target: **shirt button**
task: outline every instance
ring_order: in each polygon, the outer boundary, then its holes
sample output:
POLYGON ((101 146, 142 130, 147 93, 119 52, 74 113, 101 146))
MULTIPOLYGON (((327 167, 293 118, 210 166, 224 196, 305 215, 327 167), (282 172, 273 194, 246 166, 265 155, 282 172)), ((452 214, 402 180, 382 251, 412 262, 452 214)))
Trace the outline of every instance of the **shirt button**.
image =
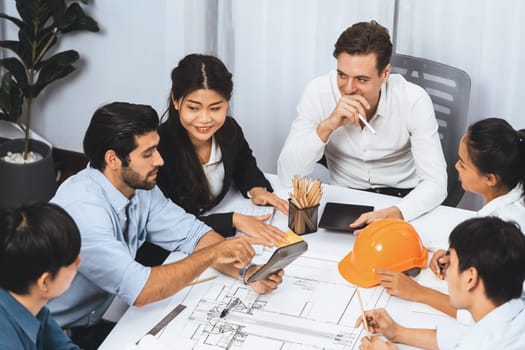
POLYGON ((96 314, 96 311, 92 311, 91 314, 94 315, 96 314))

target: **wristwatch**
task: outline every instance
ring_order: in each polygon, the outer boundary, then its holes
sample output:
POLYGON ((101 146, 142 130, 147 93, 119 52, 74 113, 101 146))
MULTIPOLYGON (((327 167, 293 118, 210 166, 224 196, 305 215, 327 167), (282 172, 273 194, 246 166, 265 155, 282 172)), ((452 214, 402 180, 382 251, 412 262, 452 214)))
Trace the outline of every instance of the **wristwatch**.
POLYGON ((239 280, 243 282, 246 286, 247 284, 245 280, 245 277, 247 270, 253 266, 255 264, 250 263, 249 264, 243 267, 239 270, 239 280))

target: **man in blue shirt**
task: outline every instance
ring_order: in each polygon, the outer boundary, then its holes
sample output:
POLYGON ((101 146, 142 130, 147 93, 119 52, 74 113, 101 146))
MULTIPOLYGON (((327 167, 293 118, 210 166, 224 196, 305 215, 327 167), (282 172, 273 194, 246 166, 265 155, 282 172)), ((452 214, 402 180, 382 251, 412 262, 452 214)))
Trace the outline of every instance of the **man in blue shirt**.
MULTIPOLYGON (((255 253, 251 244, 263 244, 263 240, 250 237, 237 237, 227 240, 165 197, 156 185, 157 171, 164 161, 157 150, 159 139, 157 131, 159 120, 155 111, 149 106, 115 102, 102 107, 96 111, 85 134, 84 150, 90 162, 89 166, 69 179, 61 185, 52 201, 61 206, 72 216, 80 230, 82 242, 81 253, 83 263, 69 291, 60 297, 50 302, 49 307, 59 324, 66 327, 91 326, 98 323, 116 295, 131 305, 141 306, 170 296, 189 284, 207 268, 212 267, 232 277, 240 276, 245 280, 257 270, 257 266, 246 268, 255 253), (174 263, 155 267, 146 267, 135 261, 137 250, 147 241, 170 251, 179 250, 189 255, 184 259, 174 263)), ((283 271, 279 272, 249 286, 259 293, 270 293, 281 283, 283 271)))
POLYGON ((73 220, 61 207, 48 203, 44 203, 0 212, 0 350, 45 350, 70 350, 79 349, 63 331, 51 316, 45 305, 48 300, 61 294, 70 286, 80 263, 80 234, 73 220))

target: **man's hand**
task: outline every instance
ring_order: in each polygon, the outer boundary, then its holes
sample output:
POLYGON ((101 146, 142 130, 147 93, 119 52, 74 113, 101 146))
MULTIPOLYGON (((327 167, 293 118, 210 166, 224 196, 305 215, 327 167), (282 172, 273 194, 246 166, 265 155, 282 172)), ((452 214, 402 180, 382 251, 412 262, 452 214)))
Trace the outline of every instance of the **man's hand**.
POLYGON ((418 297, 422 292, 422 286, 410 277, 401 272, 397 272, 388 270, 380 269, 376 269, 373 271, 379 275, 381 284, 386 290, 389 294, 411 301, 419 301, 418 297))
POLYGON ((288 215, 288 203, 287 201, 268 191, 264 188, 260 187, 255 187, 250 190, 250 194, 252 202, 257 205, 265 206, 270 205, 274 207, 285 215, 288 215))
MULTIPOLYGON (((376 211, 364 213, 357 219, 349 225, 352 228, 356 228, 366 224, 368 224, 379 220, 388 218, 403 219, 403 215, 397 206, 391 206, 391 207, 376 211)), ((360 234, 360 230, 357 230, 353 233, 356 235, 360 234)))
POLYGON ((266 246, 277 246, 278 242, 287 241, 287 234, 271 224, 267 224, 264 222, 271 217, 271 214, 256 216, 250 216, 237 213, 233 213, 233 226, 238 230, 250 236, 259 238, 264 240, 266 246))
MULTIPOLYGON (((284 270, 281 269, 275 273, 269 275, 264 279, 251 283, 250 286, 253 290, 259 294, 267 294, 273 292, 278 286, 278 285, 282 283, 282 278, 284 274, 284 270)), ((261 265, 255 265, 249 269, 246 273, 245 280, 248 280, 250 276, 254 274, 258 270, 263 266, 261 265)))
POLYGON ((399 348, 394 344, 389 341, 386 341, 386 342, 382 340, 377 337, 364 337, 361 339, 361 343, 359 347, 360 350, 394 350, 399 348))
MULTIPOLYGON (((401 328, 397 323, 393 321, 389 314, 387 313, 385 309, 376 309, 374 310, 365 311, 365 314, 368 326, 369 331, 374 334, 380 333, 384 336, 389 340, 395 342, 398 333, 401 328)), ((362 316, 359 316, 356 322, 354 327, 356 328, 362 325, 363 320, 362 316)))
POLYGON ((260 244, 269 246, 266 240, 256 237, 233 237, 208 246, 202 249, 208 250, 209 254, 213 254, 214 259, 214 264, 233 264, 234 267, 241 268, 249 264, 255 254, 252 244, 260 244))
POLYGON ((370 107, 368 102, 362 95, 343 95, 340 99, 331 114, 318 125, 317 132, 318 135, 323 142, 327 142, 328 138, 334 130, 344 125, 352 125, 360 126, 359 114, 366 118, 367 113, 366 112, 370 107))

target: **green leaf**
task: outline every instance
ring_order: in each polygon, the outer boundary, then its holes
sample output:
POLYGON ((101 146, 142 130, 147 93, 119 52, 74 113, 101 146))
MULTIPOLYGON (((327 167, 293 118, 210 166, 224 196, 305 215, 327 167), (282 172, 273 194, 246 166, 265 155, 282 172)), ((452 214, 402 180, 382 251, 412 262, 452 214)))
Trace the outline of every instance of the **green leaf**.
POLYGON ((47 86, 53 82, 57 80, 65 77, 74 71, 75 67, 72 65, 60 65, 52 62, 44 65, 43 66, 39 74, 38 79, 33 89, 32 93, 33 97, 37 97, 40 92, 47 86))
POLYGON ((78 3, 73 3, 68 7, 64 16, 60 18, 55 18, 57 21, 57 25, 61 33, 65 33, 73 31, 85 31, 98 32, 99 28, 98 24, 94 19, 87 15, 85 13, 78 3))
POLYGON ((13 57, 9 57, 11 58, 0 59, 0 67, 4 66, 3 67, 9 71, 16 81, 24 93, 24 96, 28 96, 26 91, 28 84, 28 78, 26 74, 26 70, 24 66, 21 61, 13 57))
POLYGON ((12 76, 8 71, 4 76, 0 84, 0 119, 4 119, 13 122, 17 122, 20 117, 22 108, 23 101, 23 97, 22 92, 18 87, 15 81, 12 78, 12 76))
POLYGON ((3 18, 8 20, 12 22, 20 29, 26 27, 26 25, 24 22, 17 18, 9 16, 4 13, 0 13, 0 18, 3 18))
POLYGON ((36 67, 37 70, 41 69, 44 66, 48 64, 55 64, 59 66, 63 66, 70 65, 77 61, 79 59, 79 55, 77 51, 73 50, 68 50, 54 55, 48 59, 44 61, 41 61, 36 67))

